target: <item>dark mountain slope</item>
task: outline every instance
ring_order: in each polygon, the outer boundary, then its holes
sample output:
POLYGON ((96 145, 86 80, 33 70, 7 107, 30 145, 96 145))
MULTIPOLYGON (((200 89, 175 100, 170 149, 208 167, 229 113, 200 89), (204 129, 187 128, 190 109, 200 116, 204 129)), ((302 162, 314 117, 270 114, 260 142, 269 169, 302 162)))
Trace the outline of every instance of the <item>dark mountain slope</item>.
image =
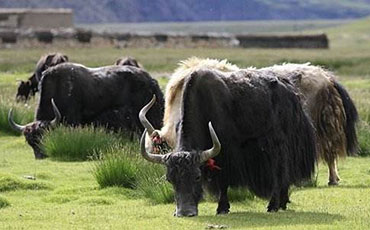
POLYGON ((128 22, 161 21, 207 21, 230 20, 250 20, 273 19, 323 19, 346 18, 356 18, 366 16, 370 14, 370 0, 307 0, 303 1, 295 0, 190 0, 73 0, 7 0, 0 0, 0 7, 9 8, 24 8, 28 7, 33 8, 70 8, 74 9, 76 23, 128 22))

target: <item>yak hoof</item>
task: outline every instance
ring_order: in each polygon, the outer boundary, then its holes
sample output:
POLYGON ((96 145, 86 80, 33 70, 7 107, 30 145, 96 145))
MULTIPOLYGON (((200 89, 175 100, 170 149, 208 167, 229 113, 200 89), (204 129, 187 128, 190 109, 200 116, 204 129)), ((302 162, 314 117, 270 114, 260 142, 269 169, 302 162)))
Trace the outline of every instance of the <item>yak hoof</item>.
POLYGON ((267 212, 273 213, 274 212, 278 212, 278 208, 268 208, 267 212))
POLYGON ((330 186, 335 186, 339 185, 339 182, 337 181, 329 181, 328 184, 330 186))
POLYGON ((41 160, 47 158, 47 155, 46 155, 42 153, 37 153, 39 154, 35 154, 35 159, 37 160, 41 160))
POLYGON ((285 211, 287 208, 286 204, 284 205, 280 205, 280 208, 285 211))
POLYGON ((221 211, 217 211, 217 215, 225 215, 229 213, 231 211, 227 210, 219 210, 221 211))

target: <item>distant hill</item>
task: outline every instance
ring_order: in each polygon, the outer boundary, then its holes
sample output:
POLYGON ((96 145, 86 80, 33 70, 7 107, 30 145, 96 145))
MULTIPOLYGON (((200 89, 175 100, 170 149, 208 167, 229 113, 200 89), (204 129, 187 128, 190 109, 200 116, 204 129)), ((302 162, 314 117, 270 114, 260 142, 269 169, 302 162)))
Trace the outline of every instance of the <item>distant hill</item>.
POLYGON ((9 8, 70 8, 74 9, 76 23, 140 22, 157 21, 203 21, 238 20, 299 19, 343 19, 364 17, 370 14, 370 0, 278 0, 72 0, 0 0, 0 7, 9 8))

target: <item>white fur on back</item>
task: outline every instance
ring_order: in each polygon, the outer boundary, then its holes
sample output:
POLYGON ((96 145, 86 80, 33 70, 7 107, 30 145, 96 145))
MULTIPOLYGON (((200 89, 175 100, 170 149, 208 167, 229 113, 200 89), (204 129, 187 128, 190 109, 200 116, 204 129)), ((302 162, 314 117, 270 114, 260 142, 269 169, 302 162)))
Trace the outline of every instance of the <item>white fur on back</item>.
POLYGON ((165 103, 164 125, 160 133, 161 137, 164 138, 171 147, 175 147, 176 130, 175 130, 177 122, 180 120, 180 110, 182 91, 184 80, 189 74, 202 68, 206 68, 215 69, 224 72, 233 72, 239 70, 237 66, 230 63, 225 59, 224 60, 210 59, 209 58, 203 59, 195 57, 192 57, 188 59, 180 62, 179 66, 171 76, 170 80, 166 86, 165 103))
MULTIPOLYGON (((318 66, 313 66, 309 63, 301 64, 296 64, 287 63, 280 65, 276 65, 269 67, 259 69, 259 71, 270 71, 277 75, 281 77, 287 77, 294 73, 301 75, 301 79, 298 85, 300 90, 304 96, 306 102, 314 102, 313 98, 315 97, 320 89, 325 88, 331 83, 331 78, 334 77, 332 73, 318 66)), ((311 110, 314 105, 310 104, 307 104, 308 109, 311 110)))

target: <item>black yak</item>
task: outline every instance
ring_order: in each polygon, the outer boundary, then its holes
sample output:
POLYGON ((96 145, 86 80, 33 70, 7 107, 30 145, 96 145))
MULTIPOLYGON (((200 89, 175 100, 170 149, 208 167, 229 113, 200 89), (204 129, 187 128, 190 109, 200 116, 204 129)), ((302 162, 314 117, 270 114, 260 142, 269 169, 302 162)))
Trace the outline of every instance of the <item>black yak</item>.
MULTIPOLYGON (((308 113, 314 125, 318 151, 320 157, 328 164, 329 172, 329 185, 337 185, 340 179, 337 170, 337 159, 342 156, 355 154, 357 150, 357 139, 355 125, 358 119, 358 114, 356 108, 347 91, 338 83, 333 74, 319 67, 308 64, 285 64, 259 69, 249 68, 245 71, 255 71, 262 75, 270 75, 291 80, 296 88, 303 97, 302 103, 304 108, 308 113)), ((173 148, 175 147, 176 135, 176 124, 179 122, 181 93, 185 77, 192 71, 206 67, 214 68, 226 72, 237 71, 241 69, 236 66, 231 64, 224 60, 190 58, 182 63, 172 76, 166 88, 166 101, 164 119, 163 121, 164 125, 161 130, 153 130, 151 138, 147 138, 147 147, 157 149, 168 149, 167 144, 173 148)))
MULTIPOLYGON (((177 91, 171 101, 166 101, 166 105, 173 103, 172 112, 167 119, 172 121, 175 134, 175 143, 168 143, 174 147, 174 151, 163 155, 148 153, 145 146, 146 131, 142 136, 141 143, 141 152, 144 158, 152 162, 164 164, 167 169, 166 179, 174 186, 176 205, 176 216, 194 216, 198 214, 198 204, 202 194, 202 184, 211 192, 219 197, 217 213, 222 214, 228 213, 230 207, 227 195, 228 187, 236 187, 243 186, 248 188, 259 197, 270 199, 267 211, 272 212, 286 208, 289 197, 288 191, 290 186, 311 178, 315 168, 316 160, 316 147, 314 131, 309 118, 303 110, 301 99, 293 84, 287 79, 267 74, 263 75, 256 70, 241 70, 228 72, 231 68, 220 71, 209 65, 202 68, 185 70, 180 78, 174 80, 178 85, 171 89, 177 91)), ((155 96, 151 102, 142 109, 139 115, 144 127, 148 130, 151 137, 156 133, 163 134, 171 132, 167 128, 169 123, 160 131, 156 131, 145 116, 155 102, 155 96)))
POLYGON ((35 122, 23 126, 15 124, 12 119, 11 112, 9 114, 9 122, 14 129, 23 132, 28 143, 32 146, 36 159, 44 158, 45 154, 40 150, 39 145, 40 139, 43 132, 49 125, 51 120, 55 118, 55 111, 59 111, 60 115, 60 120, 66 124, 71 126, 89 124, 105 126, 109 129, 121 130, 129 134, 139 134, 144 130, 137 116, 140 110, 155 93, 159 99, 149 117, 154 126, 160 128, 162 123, 164 104, 163 95, 157 83, 148 73, 141 69, 131 66, 109 66, 98 68, 88 68, 82 65, 70 63, 63 63, 44 71, 40 85, 40 97, 36 112, 35 122), (56 106, 54 110, 51 102, 53 98, 55 102, 56 106))
POLYGON ((37 63, 36 66, 34 73, 29 77, 27 81, 20 81, 17 91, 16 98, 17 101, 26 101, 31 97, 29 96, 34 96, 38 90, 38 84, 41 79, 42 73, 44 71, 48 68, 57 65, 61 63, 68 62, 68 58, 66 55, 59 53, 51 53, 41 57, 37 63))

